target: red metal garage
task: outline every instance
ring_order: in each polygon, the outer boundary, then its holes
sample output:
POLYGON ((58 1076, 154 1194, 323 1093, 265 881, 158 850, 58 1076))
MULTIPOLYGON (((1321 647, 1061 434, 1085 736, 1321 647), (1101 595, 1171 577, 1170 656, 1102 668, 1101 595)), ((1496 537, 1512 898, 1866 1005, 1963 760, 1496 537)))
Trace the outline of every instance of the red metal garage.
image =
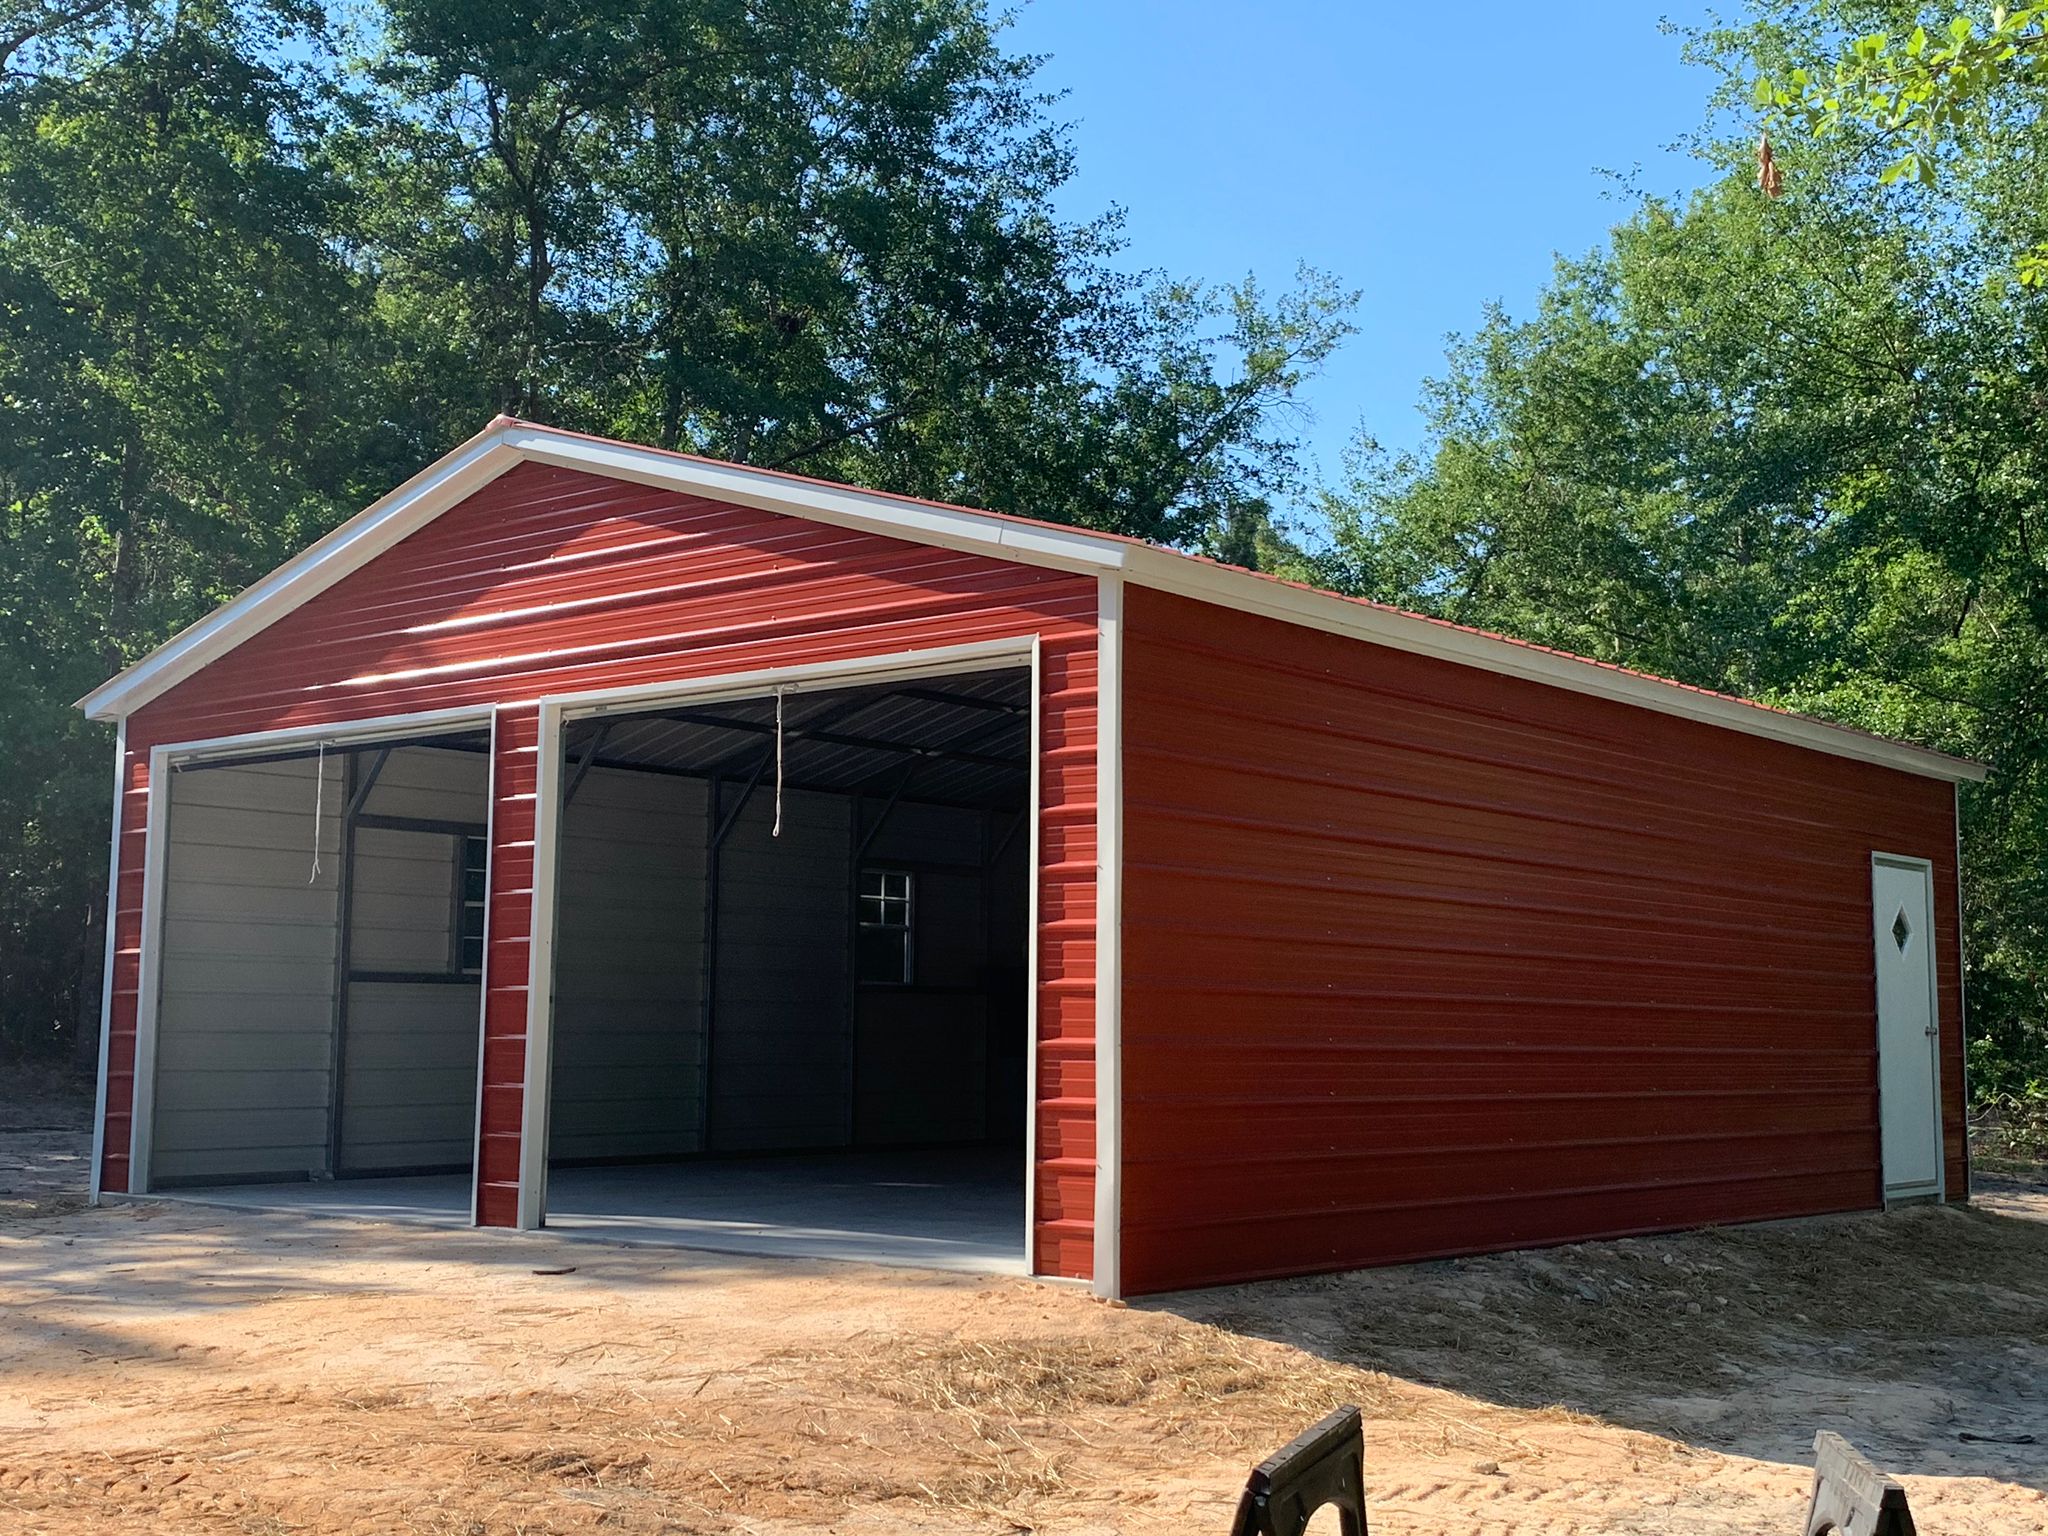
POLYGON ((1021 1268, 1118 1294, 1686 1225, 1966 1197, 1954 785, 1982 770, 1945 755, 1111 537, 724 465, 502 420, 82 702, 121 729, 96 1187, 113 1192, 460 1166, 473 1221, 537 1226, 574 1170, 567 1120, 597 1162, 693 1157, 729 1149, 933 1148, 998 1128, 1016 1091, 1021 1268), (942 984, 911 986, 912 949, 969 904, 983 930, 942 984), (598 965, 565 953, 653 904, 678 914, 598 965), (747 871, 721 896, 720 841, 752 817, 747 871), (1016 1083, 1000 1066, 1013 948, 1020 1041, 1016 1083), (1005 849, 1018 849, 1016 943, 1000 935, 1005 849), (820 875, 799 899, 789 874, 808 826, 820 875), (909 848, 908 804, 960 836, 909 848), (634 861, 640 826, 676 828, 673 852, 634 861), (609 847, 622 872, 576 874, 571 848, 609 847), (612 893, 617 915, 577 924, 591 891, 612 893), (912 933, 910 882, 936 896, 912 933), (435 1022, 471 1010, 468 1045, 435 1022))

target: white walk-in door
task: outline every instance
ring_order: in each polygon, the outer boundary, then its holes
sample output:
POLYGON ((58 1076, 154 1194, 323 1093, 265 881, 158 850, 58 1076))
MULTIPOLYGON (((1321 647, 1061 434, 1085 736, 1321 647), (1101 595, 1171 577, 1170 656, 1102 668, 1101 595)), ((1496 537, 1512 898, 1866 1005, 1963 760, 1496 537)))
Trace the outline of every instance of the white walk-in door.
POLYGON ((1873 908, 1879 1038, 1883 1176, 1888 1201, 1941 1193, 1941 1155, 1931 878, 1930 868, 1921 861, 1878 855, 1873 858, 1873 908))

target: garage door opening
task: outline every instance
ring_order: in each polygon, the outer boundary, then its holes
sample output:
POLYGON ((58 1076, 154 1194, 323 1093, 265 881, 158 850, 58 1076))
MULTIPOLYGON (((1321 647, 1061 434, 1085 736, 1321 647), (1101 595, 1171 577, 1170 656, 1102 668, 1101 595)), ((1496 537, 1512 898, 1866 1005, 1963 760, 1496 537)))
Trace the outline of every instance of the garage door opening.
POLYGON ((276 1202, 468 1220, 475 1139, 488 753, 484 734, 311 749, 284 755, 184 764, 168 780, 162 918, 146 1146, 150 1191, 210 1188, 234 1203, 276 1202))
POLYGON ((546 1223, 550 1227, 746 1251, 1018 1271, 1025 1267, 1031 739, 1030 671, 1013 669, 570 719, 564 731, 558 849, 546 1223))

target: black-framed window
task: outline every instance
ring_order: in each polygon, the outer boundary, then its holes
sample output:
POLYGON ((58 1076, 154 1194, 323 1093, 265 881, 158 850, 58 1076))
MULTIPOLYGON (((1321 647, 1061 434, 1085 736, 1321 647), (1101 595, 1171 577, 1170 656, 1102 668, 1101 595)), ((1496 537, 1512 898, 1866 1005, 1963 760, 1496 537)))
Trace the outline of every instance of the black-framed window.
POLYGON ((483 966, 488 860, 488 845, 486 836, 471 834, 457 838, 457 875, 454 959, 457 973, 466 976, 480 976, 483 966))
POLYGON ((871 868, 859 872, 857 975, 862 984, 907 985, 914 981, 915 881, 909 871, 871 868))

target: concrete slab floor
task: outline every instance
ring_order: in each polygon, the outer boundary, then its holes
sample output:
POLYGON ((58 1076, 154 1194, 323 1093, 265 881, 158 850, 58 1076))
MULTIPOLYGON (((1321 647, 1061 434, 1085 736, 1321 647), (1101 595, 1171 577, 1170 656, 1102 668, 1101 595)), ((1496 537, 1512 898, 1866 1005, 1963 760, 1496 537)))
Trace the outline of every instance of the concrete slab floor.
MULTIPOLYGON (((553 1233, 631 1243, 662 1244, 741 1254, 823 1258, 988 1273, 1025 1273, 1022 1152, 950 1148, 710 1158, 684 1163, 558 1168, 550 1170, 546 1226, 553 1233)), ((159 1197, 236 1208, 446 1226, 468 1224, 471 1191, 466 1174, 213 1187, 167 1192, 159 1197)))

